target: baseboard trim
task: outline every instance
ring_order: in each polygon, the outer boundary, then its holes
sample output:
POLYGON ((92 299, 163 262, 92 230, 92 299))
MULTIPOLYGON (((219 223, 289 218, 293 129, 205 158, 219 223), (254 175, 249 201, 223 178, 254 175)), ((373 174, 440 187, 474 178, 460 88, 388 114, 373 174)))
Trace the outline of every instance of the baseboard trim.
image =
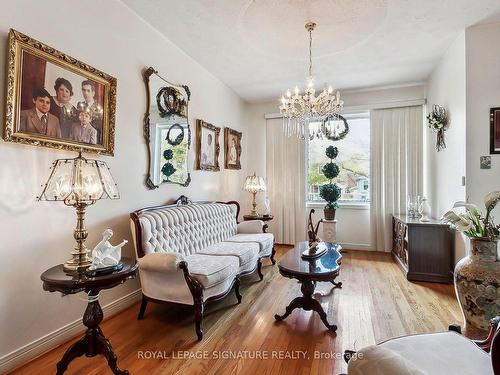
MULTIPOLYGON (((7 373, 54 348, 75 336, 80 332, 83 332, 85 327, 83 326, 82 319, 80 318, 46 335, 39 338, 28 344, 5 355, 0 358, 0 373, 7 373)), ((141 289, 138 289, 102 307, 103 312, 106 319, 122 311, 140 300, 142 296, 141 289)))
POLYGON ((342 248, 350 250, 359 250, 370 251, 374 251, 373 247, 372 246, 368 244, 356 243, 340 242, 340 244, 342 247, 342 248))

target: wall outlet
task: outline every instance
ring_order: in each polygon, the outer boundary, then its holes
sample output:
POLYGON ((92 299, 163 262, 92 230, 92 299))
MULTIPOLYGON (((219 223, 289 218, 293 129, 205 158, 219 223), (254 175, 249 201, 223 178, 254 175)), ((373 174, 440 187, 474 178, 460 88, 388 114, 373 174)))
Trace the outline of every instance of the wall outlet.
POLYGON ((461 181, 462 185, 462 186, 466 186, 466 177, 464 176, 462 176, 462 183, 461 181))

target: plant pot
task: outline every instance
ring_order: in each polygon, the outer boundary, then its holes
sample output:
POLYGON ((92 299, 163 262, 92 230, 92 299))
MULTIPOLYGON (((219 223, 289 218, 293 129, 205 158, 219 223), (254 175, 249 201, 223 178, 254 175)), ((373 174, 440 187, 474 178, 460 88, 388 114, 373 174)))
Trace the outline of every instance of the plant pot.
POLYGON ((326 208, 324 208, 324 219, 327 220, 335 220, 336 209, 326 208))
POLYGON ((500 263, 498 257, 498 239, 492 240, 485 238, 470 238, 470 249, 469 254, 457 263, 454 273, 455 289, 465 321, 465 330, 464 334, 471 339, 483 339, 487 337, 489 326, 489 320, 500 314, 500 263))

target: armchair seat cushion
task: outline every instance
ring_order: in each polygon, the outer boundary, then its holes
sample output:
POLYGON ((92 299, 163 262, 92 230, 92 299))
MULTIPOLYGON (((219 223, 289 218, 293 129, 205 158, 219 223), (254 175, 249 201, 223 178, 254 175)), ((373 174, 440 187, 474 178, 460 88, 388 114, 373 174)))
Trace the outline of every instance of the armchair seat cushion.
MULTIPOLYGON (((405 366, 401 367, 400 372, 391 372, 392 375, 414 374, 415 369, 426 375, 459 374, 464 375, 474 375, 478 374, 493 375, 490 355, 485 352, 467 338, 455 332, 440 332, 442 333, 422 334, 401 337, 387 341, 378 345, 383 349, 383 356, 387 357, 386 352, 393 352, 395 357, 404 359, 405 366)), ((384 374, 380 370, 380 366, 385 366, 381 356, 377 359, 373 359, 373 353, 366 358, 359 358, 349 361, 348 375, 367 375, 384 374)), ((372 347, 361 349, 358 353, 373 351, 372 347)))
POLYGON ((221 242, 207 247, 197 253, 198 254, 210 255, 215 256, 233 256, 238 258, 239 262, 240 272, 242 266, 245 266, 249 263, 257 264, 256 263, 259 255, 260 247, 258 243, 254 243, 250 242, 246 243, 228 242, 221 242))
POLYGON ((237 257, 231 256, 217 256, 198 254, 194 254, 185 257, 190 275, 202 284, 204 288, 209 288, 225 282, 229 279, 232 281, 238 273, 239 265, 239 261, 237 257))
POLYGON ((271 254, 274 242, 274 238, 273 234, 269 233, 257 233, 253 234, 237 234, 225 240, 226 242, 249 243, 257 243, 259 246, 259 256, 267 256, 271 254))

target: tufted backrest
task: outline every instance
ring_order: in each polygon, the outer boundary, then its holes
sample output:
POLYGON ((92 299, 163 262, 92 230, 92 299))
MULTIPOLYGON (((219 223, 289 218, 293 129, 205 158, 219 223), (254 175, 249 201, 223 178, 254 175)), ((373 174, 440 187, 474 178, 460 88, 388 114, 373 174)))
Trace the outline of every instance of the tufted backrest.
POLYGON ((141 212, 137 215, 140 226, 140 239, 139 233, 135 233, 137 241, 141 241, 142 249, 145 254, 156 252, 176 252, 186 255, 190 255, 209 246, 222 241, 236 234, 236 217, 230 205, 223 203, 197 203, 185 205, 161 207, 141 212))

